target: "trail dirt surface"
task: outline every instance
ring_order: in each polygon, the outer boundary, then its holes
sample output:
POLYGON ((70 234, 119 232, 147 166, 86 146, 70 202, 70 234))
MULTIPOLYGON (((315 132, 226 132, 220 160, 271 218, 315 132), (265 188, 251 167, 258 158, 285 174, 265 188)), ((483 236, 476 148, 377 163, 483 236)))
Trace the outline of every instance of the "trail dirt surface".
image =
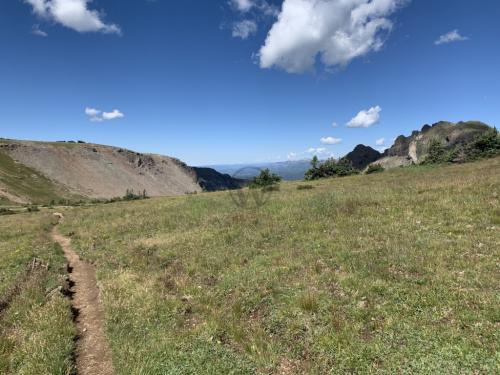
POLYGON ((72 307, 75 312, 78 335, 76 354, 76 367, 78 375, 110 375, 114 374, 111 353, 104 334, 104 314, 99 299, 99 291, 96 280, 94 267, 80 259, 76 252, 72 248, 70 239, 61 235, 56 225, 53 230, 52 234, 53 240, 60 244, 69 263, 70 279, 72 283, 72 307))

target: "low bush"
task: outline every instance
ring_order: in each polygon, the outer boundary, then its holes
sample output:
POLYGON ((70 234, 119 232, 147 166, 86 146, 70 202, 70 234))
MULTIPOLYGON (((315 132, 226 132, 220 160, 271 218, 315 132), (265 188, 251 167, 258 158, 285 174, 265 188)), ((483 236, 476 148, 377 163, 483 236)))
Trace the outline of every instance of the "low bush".
POLYGON ((132 189, 127 189, 126 192, 125 196, 121 198, 121 200, 126 201, 139 200, 143 199, 147 199, 148 197, 146 193, 146 190, 143 190, 143 192, 138 194, 134 193, 134 190, 132 189))
POLYGON ((12 215, 16 213, 16 212, 6 208, 0 208, 0 216, 5 215, 12 215))
POLYGON ((297 190, 309 190, 314 189, 314 186, 310 185, 298 185, 297 188, 297 190))

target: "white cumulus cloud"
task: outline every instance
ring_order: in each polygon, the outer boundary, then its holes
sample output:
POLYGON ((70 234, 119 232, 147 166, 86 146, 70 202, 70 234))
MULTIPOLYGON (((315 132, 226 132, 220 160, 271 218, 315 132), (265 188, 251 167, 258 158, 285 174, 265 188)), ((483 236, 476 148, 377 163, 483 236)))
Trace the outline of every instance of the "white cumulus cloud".
POLYGON ((375 145, 378 146, 384 146, 385 144, 385 138, 379 138, 381 139, 377 139, 375 142, 375 145))
POLYGON ((284 0, 278 19, 269 32, 265 43, 260 50, 260 64, 261 68, 279 67, 290 73, 301 73, 313 69, 318 56, 325 67, 345 66, 355 59, 371 52, 380 50, 384 43, 384 35, 392 29, 393 24, 388 17, 397 10, 399 6, 410 0, 284 0))
POLYGON ((243 20, 233 24, 232 35, 234 37, 238 37, 242 39, 246 39, 253 34, 257 32, 257 24, 255 21, 251 20, 243 20))
POLYGON ((380 106, 376 106, 366 110, 362 110, 353 118, 346 125, 351 128, 367 128, 377 123, 380 119, 380 114, 382 110, 380 106))
POLYGON ((449 43, 468 40, 470 38, 460 35, 460 34, 458 30, 454 30, 440 36, 434 43, 436 44, 434 45, 439 45, 449 43))
POLYGON ((103 112, 102 114, 102 118, 105 120, 112 120, 122 118, 124 117, 124 114, 118 110, 116 109, 111 112, 103 112))
POLYGON ((88 107, 85 108, 85 113, 88 117, 90 121, 95 122, 109 121, 125 117, 123 113, 120 111, 116 109, 110 112, 104 112, 100 110, 94 108, 88 107))
POLYGON ((93 0, 25 0, 25 2, 31 5, 35 14, 44 19, 50 20, 81 33, 88 32, 97 32, 121 34, 121 28, 115 24, 105 23, 102 19, 102 14, 95 10, 88 9, 88 5, 93 0))
POLYGON ((324 137, 319 141, 323 144, 328 145, 336 145, 341 143, 342 141, 342 139, 333 137, 324 137))
POLYGON ((94 108, 87 107, 85 110, 85 113, 87 116, 94 117, 98 116, 101 112, 101 111, 94 108))

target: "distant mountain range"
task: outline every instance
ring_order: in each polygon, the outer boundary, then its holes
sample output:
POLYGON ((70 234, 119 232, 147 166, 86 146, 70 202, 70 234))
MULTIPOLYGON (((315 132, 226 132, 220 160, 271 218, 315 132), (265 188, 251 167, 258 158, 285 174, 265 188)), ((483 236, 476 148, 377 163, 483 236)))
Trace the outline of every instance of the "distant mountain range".
POLYGON ((310 160, 299 160, 295 161, 290 161, 266 163, 242 164, 214 165, 208 166, 214 169, 221 173, 242 179, 249 179, 258 175, 259 171, 264 169, 268 169, 279 175, 285 180, 291 181, 303 179, 305 173, 310 167, 310 160))
MULTIPOLYGON (((373 163, 380 164, 386 169, 420 163, 425 158, 431 140, 437 139, 447 148, 451 148, 459 144, 466 144, 492 127, 480 122, 474 121, 454 123, 443 121, 430 125, 424 125, 420 131, 413 131, 410 136, 399 135, 392 146, 382 153, 370 147, 360 144, 342 158, 349 160, 355 169, 362 171, 373 163)), ((290 161, 270 163, 241 164, 227 165, 215 165, 209 166, 219 172, 240 178, 248 179, 257 175, 261 169, 269 169, 280 176, 285 180, 302 180, 306 171, 311 167, 310 160, 300 160, 298 161, 290 161)))

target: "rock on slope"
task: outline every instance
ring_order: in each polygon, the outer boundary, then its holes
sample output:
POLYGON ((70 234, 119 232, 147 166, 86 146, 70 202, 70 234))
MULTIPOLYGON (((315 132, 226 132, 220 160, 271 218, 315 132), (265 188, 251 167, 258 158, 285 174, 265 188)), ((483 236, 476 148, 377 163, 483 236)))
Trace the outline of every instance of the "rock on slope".
MULTIPOLYGON (((23 141, 11 141, 3 140, 0 146, 0 150, 17 162, 42 174, 50 180, 75 195, 93 198, 109 198, 123 196, 128 188, 138 192, 145 190, 149 196, 158 196, 177 195, 202 191, 196 171, 180 161, 171 157, 149 154, 143 154, 120 148, 93 144, 58 142, 54 143, 23 141)), ((224 184, 217 184, 221 189, 224 184)))

